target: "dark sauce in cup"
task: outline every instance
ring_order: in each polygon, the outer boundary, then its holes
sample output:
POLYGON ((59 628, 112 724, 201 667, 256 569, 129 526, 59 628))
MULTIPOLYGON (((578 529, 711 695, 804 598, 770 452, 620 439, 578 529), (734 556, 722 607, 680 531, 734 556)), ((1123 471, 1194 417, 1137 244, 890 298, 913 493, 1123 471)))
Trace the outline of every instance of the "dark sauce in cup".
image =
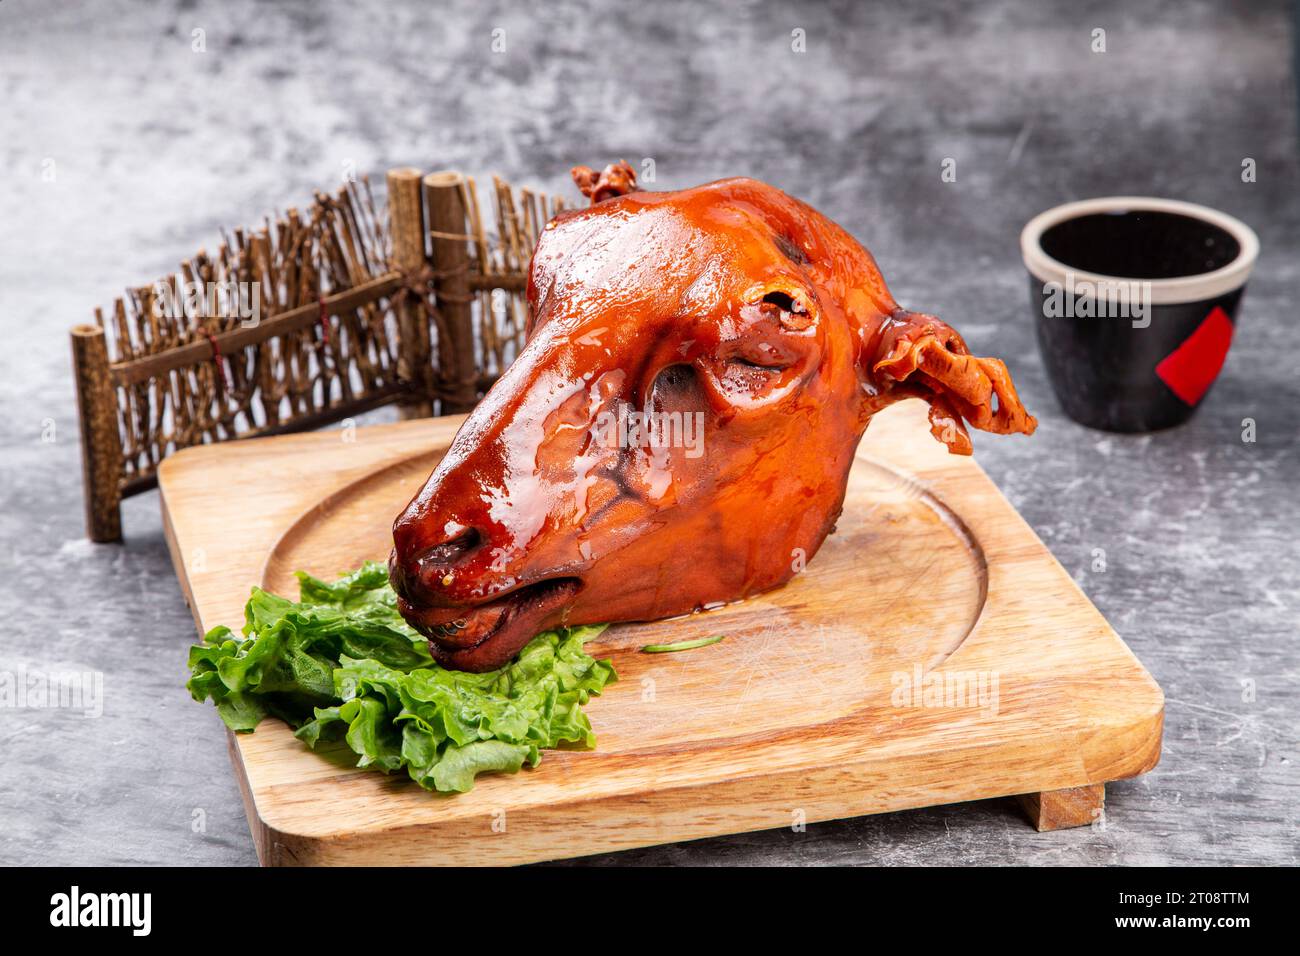
POLYGON ((1040 245, 1045 253, 1070 268, 1102 275, 1136 279, 1157 280, 1199 275, 1215 271, 1231 263, 1240 253, 1240 244, 1228 231, 1203 220, 1171 212, 1131 210, 1088 214, 1058 223, 1041 233, 1040 245))

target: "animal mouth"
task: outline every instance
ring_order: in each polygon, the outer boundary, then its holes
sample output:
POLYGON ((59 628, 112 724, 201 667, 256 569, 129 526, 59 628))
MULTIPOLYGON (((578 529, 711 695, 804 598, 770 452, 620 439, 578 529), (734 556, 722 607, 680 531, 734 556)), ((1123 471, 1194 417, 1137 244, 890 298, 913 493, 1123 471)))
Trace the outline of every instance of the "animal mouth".
POLYGON ((548 579, 519 587, 482 604, 456 607, 423 607, 412 604, 399 594, 398 610, 413 627, 428 639, 431 653, 440 665, 454 669, 479 672, 496 669, 506 664, 539 632, 562 621, 564 613, 581 587, 581 581, 574 576, 548 579))

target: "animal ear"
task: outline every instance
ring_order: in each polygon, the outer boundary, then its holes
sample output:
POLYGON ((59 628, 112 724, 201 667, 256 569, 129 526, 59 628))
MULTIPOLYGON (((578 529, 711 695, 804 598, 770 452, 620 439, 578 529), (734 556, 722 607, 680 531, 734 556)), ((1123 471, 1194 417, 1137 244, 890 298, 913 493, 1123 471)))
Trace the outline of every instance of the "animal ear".
POLYGON ((931 433, 955 454, 971 454, 971 442, 964 423, 989 432, 1032 434, 1038 424, 1021 403, 1005 364, 1001 360, 972 356, 960 335, 935 317, 899 309, 886 321, 871 359, 870 377, 885 389, 906 397, 921 397, 930 404, 931 433))
POLYGON ((585 166, 576 166, 571 169, 571 176, 583 195, 589 197, 593 206, 605 199, 627 194, 638 189, 635 170, 624 160, 606 166, 598 175, 592 168, 585 166))

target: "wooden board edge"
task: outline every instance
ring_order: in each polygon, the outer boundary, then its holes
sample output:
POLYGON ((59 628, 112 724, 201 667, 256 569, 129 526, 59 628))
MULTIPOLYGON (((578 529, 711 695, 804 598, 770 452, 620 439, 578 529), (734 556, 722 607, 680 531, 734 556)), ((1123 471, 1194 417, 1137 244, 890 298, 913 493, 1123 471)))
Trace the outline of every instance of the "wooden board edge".
POLYGON ((1081 744, 1085 764, 1088 768, 1089 783, 1106 783, 1132 778, 1149 772, 1158 765, 1162 752, 1165 705, 1161 691, 1158 706, 1148 714, 1142 715, 1119 731, 1109 732, 1104 728, 1090 730, 1081 744), (1128 744, 1118 758, 1105 756, 1106 741, 1114 741, 1116 733, 1121 733, 1128 744))
POLYGON ((170 557, 182 596, 190 611, 200 638, 204 633, 199 609, 193 593, 192 587, 181 549, 177 531, 166 503, 166 492, 163 482, 159 481, 159 496, 164 536, 170 557))
MULTIPOLYGON (((482 843, 464 833, 464 817, 443 834, 435 823, 317 833, 294 832, 291 824, 258 814, 255 799, 250 793, 245 800, 263 866, 402 864, 427 865, 519 865, 779 828, 789 825, 796 810, 801 814, 797 822, 810 824, 869 815, 1091 787, 1144 774, 1159 762, 1164 706, 1135 723, 1110 728, 1111 735, 1133 744, 1121 757, 1107 761, 1104 777, 1096 778, 1086 766, 1086 740, 1057 738, 1059 753, 1050 755, 1040 747, 1033 748, 1027 764, 1023 741, 981 742, 947 751, 941 767, 927 766, 925 755, 916 755, 917 772, 912 774, 889 761, 866 759, 816 769, 791 768, 775 774, 753 774, 634 793, 613 794, 569 804, 527 808, 511 816, 509 808, 502 808, 507 823, 504 836, 492 832, 485 814, 482 843), (982 791, 962 787, 965 781, 943 777, 947 765, 964 760, 1002 767, 1025 764, 1022 781, 982 791), (586 845, 556 851, 555 831, 566 829, 580 833, 583 825, 573 821, 605 819, 605 835, 586 845), (522 826, 526 833, 516 839, 508 838, 522 826), (691 807, 702 808, 693 820, 691 807)), ((249 785, 235 745, 231 755, 243 792, 249 785)), ((1085 736, 1094 737, 1105 729, 1093 728, 1085 736)))
POLYGON ((260 865, 265 866, 274 865, 274 849, 272 845, 273 833, 262 821, 237 742, 238 735, 226 728, 227 746, 232 768, 239 788, 249 830, 260 865))

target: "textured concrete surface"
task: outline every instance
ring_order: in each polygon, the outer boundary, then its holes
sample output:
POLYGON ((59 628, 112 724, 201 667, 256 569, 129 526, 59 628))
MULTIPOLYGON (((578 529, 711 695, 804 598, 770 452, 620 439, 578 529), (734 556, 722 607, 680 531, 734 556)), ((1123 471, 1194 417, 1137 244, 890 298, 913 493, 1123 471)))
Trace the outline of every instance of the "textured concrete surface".
POLYGON ((249 221, 335 181, 347 164, 377 173, 392 165, 450 166, 564 189, 570 163, 653 157, 662 188, 744 173, 772 181, 830 213, 871 247, 900 302, 950 319, 979 353, 1005 357, 1042 428, 1032 440, 976 436, 979 460, 1160 682, 1168 698, 1164 759, 1149 776, 1110 787, 1107 827, 1038 835, 1007 800, 941 808, 622 853, 594 863, 1297 863, 1297 611, 1300 583, 1295 303, 1300 270, 1300 199, 1287 6, 1277 3, 1076 3, 740 4, 727 16, 682 1, 626 6, 553 3, 533 12, 480 3, 64 3, 6 0, 0 5, 0 329, 0 609, 0 671, 102 673, 103 716, 34 707, 0 709, 0 863, 252 863, 255 857, 215 713, 190 702, 181 685, 192 623, 170 571, 154 494, 127 503, 125 546, 90 546, 82 538, 79 464, 66 331, 129 284, 152 279, 227 226, 249 221), (1016 235, 1031 214, 1066 199, 1140 192, 1201 201, 1239 215, 1258 229, 1264 247, 1222 378, 1193 423, 1166 433, 1131 438, 1090 432, 1063 419, 1047 387, 1031 331, 1016 235), (944 158, 956 159, 957 182, 940 182, 944 158), (806 53, 791 52, 791 30, 806 30, 806 53), (1256 160, 1257 182, 1241 182, 1244 157, 1256 160), (1091 52, 1094 28, 1106 30, 1106 53, 1091 52), (506 52, 492 54, 493 29, 505 29, 506 52), (1241 441, 1245 418, 1256 421, 1257 442, 1241 441))

